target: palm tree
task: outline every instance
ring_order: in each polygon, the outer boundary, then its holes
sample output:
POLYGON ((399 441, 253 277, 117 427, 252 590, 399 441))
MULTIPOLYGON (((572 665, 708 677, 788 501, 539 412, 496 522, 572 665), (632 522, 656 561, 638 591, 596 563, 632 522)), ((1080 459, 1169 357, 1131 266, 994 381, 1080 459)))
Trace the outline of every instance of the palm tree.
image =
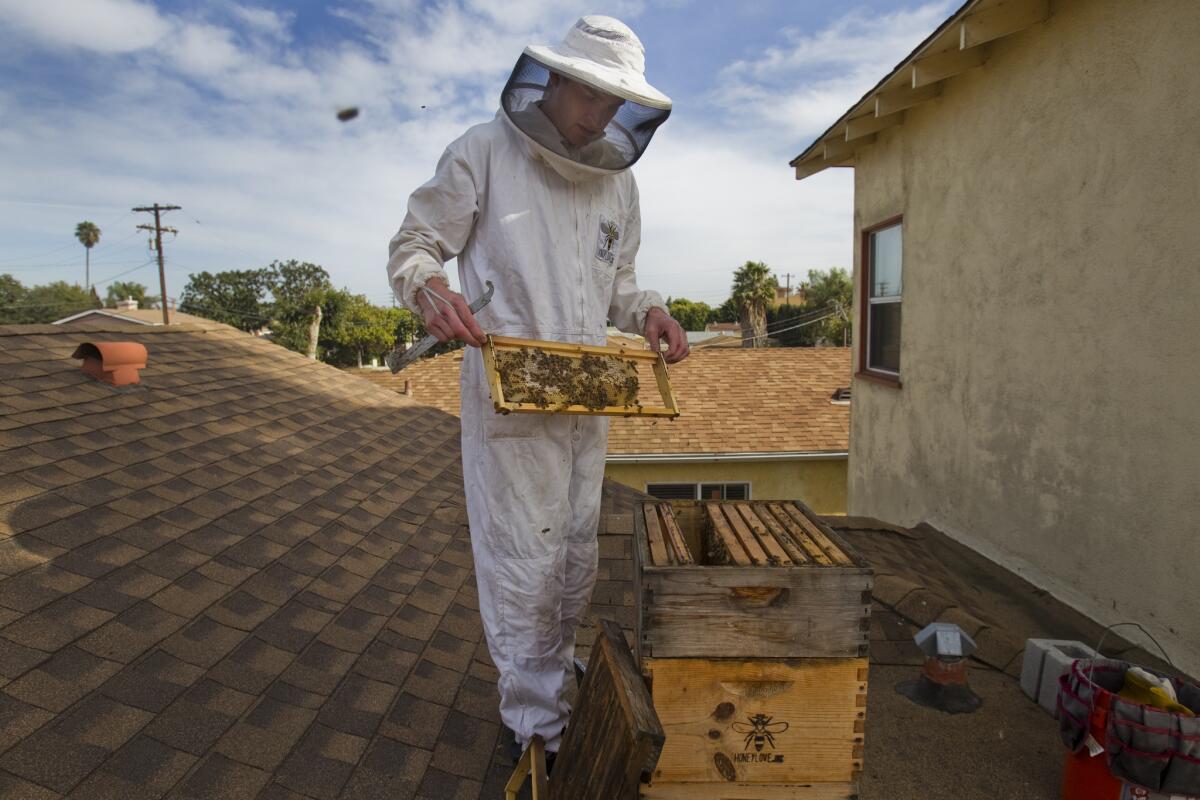
POLYGON ((96 245, 99 241, 101 236, 101 232, 100 228, 90 221, 83 221, 77 225, 75 232, 76 237, 85 246, 85 290, 90 288, 90 249, 96 245))
POLYGON ((766 307, 774 298, 778 282, 764 263, 748 261, 735 272, 732 290, 732 298, 737 308, 742 331, 743 347, 766 347, 766 307))

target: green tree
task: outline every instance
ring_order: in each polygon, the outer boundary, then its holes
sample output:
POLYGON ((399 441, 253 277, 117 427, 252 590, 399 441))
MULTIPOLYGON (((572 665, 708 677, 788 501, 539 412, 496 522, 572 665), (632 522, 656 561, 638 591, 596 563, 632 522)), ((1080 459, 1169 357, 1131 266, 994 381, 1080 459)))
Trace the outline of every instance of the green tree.
POLYGON ((84 288, 90 288, 90 250, 99 242, 101 235, 101 229, 90 221, 84 221, 77 224, 75 231, 75 236, 85 248, 85 277, 84 288))
POLYGON ((719 306, 711 310, 707 322, 716 323, 730 323, 738 321, 738 312, 737 305, 731 296, 719 306))
POLYGON ((803 286, 805 294, 805 309, 814 310, 836 306, 841 308, 842 312, 812 326, 816 343, 840 346, 849 345, 852 315, 850 313, 853 302, 853 283, 851 277, 845 269, 834 267, 827 272, 818 270, 809 270, 808 279, 803 286))
POLYGON ((320 356, 320 331, 323 319, 331 324, 339 309, 347 305, 349 294, 335 292, 326 270, 315 264, 290 260, 285 262, 274 261, 269 268, 272 294, 274 298, 271 329, 276 342, 294 351, 304 353, 315 359, 320 356))
POLYGON ((272 272, 267 269, 253 269, 210 273, 206 271, 192 274, 181 294, 180 311, 231 325, 245 331, 254 331, 265 327, 271 319, 271 305, 267 299, 272 286, 272 272))
POLYGON ((687 331, 703 331, 713 309, 706 303, 688 300, 684 298, 668 298, 667 303, 670 315, 687 331))
POLYGON ((85 290, 77 284, 71 284, 61 281, 41 286, 25 287, 15 278, 9 274, 0 275, 0 324, 24 324, 47 323, 100 305, 94 293, 85 290))
POLYGON ((342 366, 356 365, 361 368, 365 361, 373 357, 382 358, 394 345, 396 341, 410 336, 414 327, 412 313, 403 309, 371 305, 365 296, 350 294, 344 290, 335 290, 346 297, 345 302, 339 305, 336 316, 322 326, 322 343, 327 362, 342 366))
POLYGON ((62 280, 45 285, 32 287, 25 291, 12 321, 19 323, 47 323, 93 308, 102 307, 95 294, 76 284, 68 284, 62 280))
POLYGON ((850 312, 853 291, 851 278, 844 269, 833 268, 828 271, 810 270, 807 281, 802 284, 804 300, 800 305, 780 307, 769 314, 769 325, 774 335, 786 346, 842 345, 850 342, 850 312), (820 321, 797 328, 788 323, 794 320, 810 319, 816 312, 839 309, 839 312, 820 321))
POLYGON ((146 286, 136 282, 115 281, 108 286, 105 297, 105 306, 115 308, 118 301, 129 299, 137 301, 139 308, 159 308, 159 298, 153 295, 147 295, 148 290, 146 286))
POLYGON ((748 261, 735 272, 732 288, 732 299, 738 308, 739 320, 742 329, 743 347, 762 347, 767 345, 766 336, 766 311, 774 297, 778 283, 765 263, 748 261))
POLYGON ((26 288, 14 277, 7 273, 0 276, 0 324, 14 324, 17 320, 17 316, 21 311, 25 301, 26 288))

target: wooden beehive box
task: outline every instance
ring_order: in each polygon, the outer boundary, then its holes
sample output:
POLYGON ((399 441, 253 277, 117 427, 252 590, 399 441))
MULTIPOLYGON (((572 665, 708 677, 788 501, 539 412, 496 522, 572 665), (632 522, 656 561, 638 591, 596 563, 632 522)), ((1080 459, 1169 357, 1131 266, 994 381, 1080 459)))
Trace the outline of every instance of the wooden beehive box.
MULTIPOLYGON (((730 788, 731 783, 777 790, 763 797, 827 798, 855 796, 857 779, 863 765, 868 659, 651 659, 643 659, 643 671, 650 683, 653 703, 666 738, 648 789, 641 790, 644 798, 683 797, 674 786, 685 785, 695 792, 691 797, 717 797, 700 786, 730 788)), ((738 799, 758 796, 739 792, 738 799)))
POLYGON ((694 798, 839 800, 854 797, 862 764, 866 709, 871 571, 861 557, 801 502, 677 501, 648 503, 634 516, 638 656, 667 739, 650 786, 642 790, 642 798, 694 798))
POLYGON ((758 658, 863 657, 867 654, 872 572, 860 556, 802 503, 779 501, 676 501, 644 504, 643 514, 636 514, 635 570, 639 655, 644 658, 758 658))

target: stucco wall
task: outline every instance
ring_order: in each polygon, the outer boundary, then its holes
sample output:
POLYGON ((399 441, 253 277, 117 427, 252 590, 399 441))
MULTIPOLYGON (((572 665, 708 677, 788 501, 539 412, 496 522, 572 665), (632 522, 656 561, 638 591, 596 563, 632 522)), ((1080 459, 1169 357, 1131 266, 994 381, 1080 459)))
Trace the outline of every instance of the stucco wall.
POLYGON ((846 509, 847 460, 843 457, 831 459, 757 462, 708 462, 671 464, 657 463, 633 464, 607 464, 606 476, 640 491, 645 491, 647 483, 751 482, 751 499, 759 500, 778 499, 783 500, 800 499, 821 514, 844 514, 846 509))
POLYGON ((1189 673, 1200 674, 1200 581, 1200 356, 1196 355, 1200 321, 1200 4, 1192 0, 1060 0, 1048 22, 996 43, 985 66, 947 81, 942 97, 910 111, 904 124, 884 132, 857 156, 855 232, 897 214, 904 214, 901 389, 855 379, 848 498, 849 511, 909 525, 927 520, 1106 624, 1131 619, 1145 624, 1189 673))

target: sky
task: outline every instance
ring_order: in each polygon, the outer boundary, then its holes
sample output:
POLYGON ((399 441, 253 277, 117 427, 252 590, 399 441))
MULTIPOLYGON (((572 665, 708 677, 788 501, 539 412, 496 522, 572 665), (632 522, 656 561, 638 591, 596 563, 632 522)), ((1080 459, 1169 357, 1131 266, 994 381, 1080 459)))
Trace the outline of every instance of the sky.
POLYGON ((853 176, 849 169, 831 169, 797 183, 789 163, 940 23, 957 5, 951 0, 763 0, 704 2, 697 0, 438 0, 333 0, 293 2, 218 0, 0 0, 0 269, 30 286, 57 280, 84 283, 84 253, 73 232, 78 221, 94 221, 103 233, 91 256, 91 276, 102 297, 110 281, 140 281, 157 293, 157 274, 146 233, 135 228, 153 219, 130 209, 157 203, 182 206, 163 217, 179 234, 165 237, 167 294, 175 299, 193 272, 265 267, 275 260, 297 259, 323 265, 335 283, 380 304, 392 303, 386 275, 387 245, 402 221, 409 193, 429 178, 444 147, 471 126, 493 118, 501 89, 525 44, 557 42, 581 13, 618 16, 635 30, 647 49, 647 78, 674 100, 673 114, 634 169, 641 192, 643 235, 637 265, 640 286, 715 305, 728 297, 733 271, 747 260, 763 261, 794 286, 812 270, 851 266, 853 176), (340 123, 336 111, 353 105, 359 117, 340 123))

